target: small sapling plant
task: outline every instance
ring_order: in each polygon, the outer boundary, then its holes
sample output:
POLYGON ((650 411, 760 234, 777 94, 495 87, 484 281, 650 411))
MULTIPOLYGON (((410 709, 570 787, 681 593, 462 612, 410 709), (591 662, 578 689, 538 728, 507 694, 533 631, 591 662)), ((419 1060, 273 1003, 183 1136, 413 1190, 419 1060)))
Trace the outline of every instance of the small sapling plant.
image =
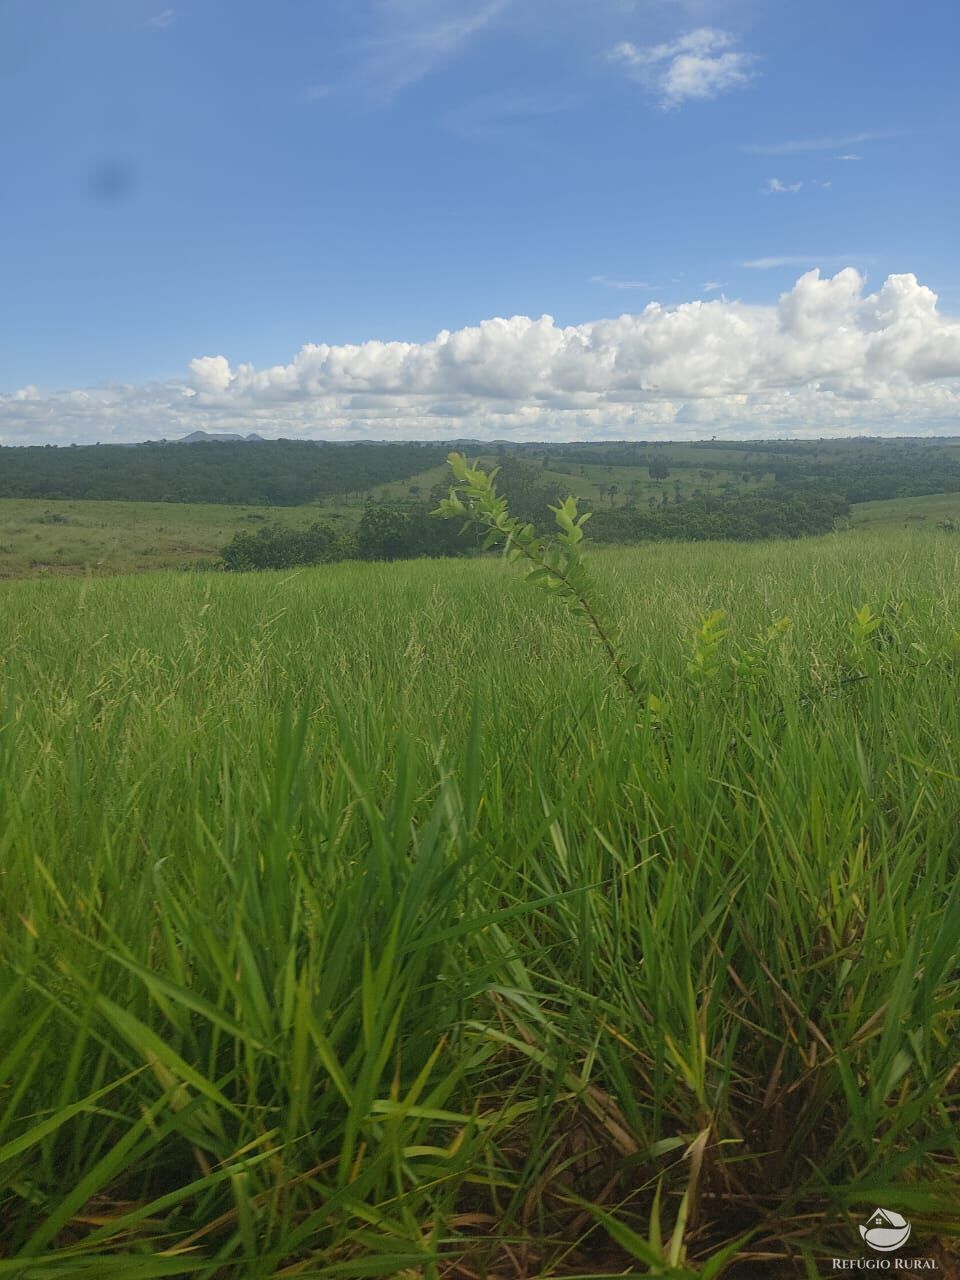
POLYGON ((722 660, 722 646, 729 633, 729 628, 725 625, 726 615, 723 610, 715 610, 702 618, 694 639, 693 651, 686 665, 687 677, 697 686, 703 686, 716 678, 721 670, 722 660))
POLYGON ((553 512, 557 531, 550 538, 539 535, 533 526, 510 514, 507 499, 497 493, 495 481, 498 467, 488 472, 477 466, 471 466, 463 455, 454 452, 447 457, 456 482, 432 514, 445 519, 462 519, 464 531, 471 526, 485 531, 483 550, 502 544, 508 560, 514 563, 527 562, 526 579, 562 601, 573 615, 587 625, 615 675, 631 697, 657 706, 656 700, 646 696, 638 664, 631 664, 620 649, 620 631, 603 605, 582 554, 583 527, 591 513, 579 513, 576 499, 570 496, 549 509, 553 512))

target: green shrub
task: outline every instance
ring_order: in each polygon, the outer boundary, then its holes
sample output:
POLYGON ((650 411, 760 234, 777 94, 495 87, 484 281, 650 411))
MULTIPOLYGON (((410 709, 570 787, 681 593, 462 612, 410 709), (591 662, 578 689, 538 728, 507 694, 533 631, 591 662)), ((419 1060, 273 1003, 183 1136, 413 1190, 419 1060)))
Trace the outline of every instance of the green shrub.
POLYGON ((470 548, 470 543, 454 529, 446 528, 429 518, 429 507, 425 504, 367 505, 357 529, 357 554, 364 560, 393 560, 464 555, 470 548))
POLYGON ((344 558, 344 547, 336 531, 321 522, 316 522, 305 529, 288 528, 278 525, 265 526, 254 533, 240 532, 221 551, 222 560, 228 570, 237 571, 261 569, 281 569, 305 565, 328 563, 344 558))

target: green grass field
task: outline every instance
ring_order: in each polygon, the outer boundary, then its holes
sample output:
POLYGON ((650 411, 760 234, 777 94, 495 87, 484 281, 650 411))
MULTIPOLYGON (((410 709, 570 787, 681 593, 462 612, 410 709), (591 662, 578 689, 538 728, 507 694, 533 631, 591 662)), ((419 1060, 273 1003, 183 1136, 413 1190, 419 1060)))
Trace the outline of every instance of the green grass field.
POLYGON ((913 524, 930 524, 935 526, 940 521, 950 521, 960 525, 960 494, 947 493, 908 498, 860 503, 852 507, 851 522, 855 528, 907 526, 913 524))
POLYGON ((952 534, 906 528, 765 545, 665 545, 593 553, 592 563, 660 710, 631 705, 578 625, 500 559, 361 564, 265 575, 181 574, 5 582, 0 589, 0 1116, 0 1276, 144 1278, 627 1276, 816 1276, 863 1252, 856 1226, 880 1203, 911 1217, 914 1247, 951 1274, 950 1240, 960 1231, 958 1032, 960 1028, 960 701, 960 544, 952 534), (699 620, 724 609, 731 633, 705 655, 699 620))
POLYGON ((102 575, 184 568, 215 561, 222 547, 239 531, 252 531, 268 522, 303 527, 319 519, 335 524, 346 520, 351 528, 357 521, 358 506, 352 509, 343 503, 336 506, 265 507, 206 504, 27 499, 1 499, 0 504, 0 578, 87 574, 102 575))
MULTIPOLYGON (((677 490, 687 499, 695 492, 709 494, 720 493, 726 485, 731 485, 741 492, 762 492, 770 486, 771 476, 743 480, 739 471, 715 469, 710 471, 676 467, 665 480, 652 480, 647 467, 571 463, 565 472, 543 469, 541 473, 544 484, 555 487, 558 494, 572 493, 580 499, 587 499, 601 506, 622 506, 629 502, 638 504, 644 509, 651 498, 658 499, 665 491, 672 497, 677 490), (611 486, 617 490, 611 494, 611 486)), ((496 459, 483 460, 485 466, 496 459)))

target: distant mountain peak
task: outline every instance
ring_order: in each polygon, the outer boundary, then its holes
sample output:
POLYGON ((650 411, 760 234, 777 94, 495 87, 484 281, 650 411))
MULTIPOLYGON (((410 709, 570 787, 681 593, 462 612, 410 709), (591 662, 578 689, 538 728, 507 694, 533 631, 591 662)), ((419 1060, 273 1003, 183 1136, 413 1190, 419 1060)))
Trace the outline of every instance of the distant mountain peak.
POLYGON ((245 436, 237 433, 211 433, 200 430, 196 430, 174 442, 177 443, 230 442, 263 442, 264 438, 256 433, 251 433, 245 436))

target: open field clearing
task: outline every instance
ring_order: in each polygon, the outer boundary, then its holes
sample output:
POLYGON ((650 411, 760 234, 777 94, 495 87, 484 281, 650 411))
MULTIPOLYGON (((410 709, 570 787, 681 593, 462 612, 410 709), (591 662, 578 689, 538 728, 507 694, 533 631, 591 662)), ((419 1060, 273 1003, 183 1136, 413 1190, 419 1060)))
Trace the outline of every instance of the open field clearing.
POLYGON ((746 492, 763 491, 769 487, 767 476, 747 476, 745 481, 737 471, 719 469, 699 470, 688 467, 672 469, 668 478, 661 480, 651 479, 648 467, 630 466, 608 466, 597 464, 579 464, 570 460, 565 471, 543 469, 543 480, 562 494, 570 492, 579 498, 601 505, 622 506, 627 503, 647 504, 651 499, 659 501, 665 491, 672 496, 677 489, 688 498, 694 493, 718 493, 729 485, 746 492))
POLYGON ((851 524, 857 528, 888 526, 892 527, 928 523, 935 526, 939 521, 952 521, 960 526, 960 494, 947 493, 906 498, 867 502, 855 505, 851 511, 851 524))
POLYGON ((221 547, 240 531, 253 531, 267 522, 304 528, 319 517, 333 521, 344 518, 342 511, 311 507, 265 507, 191 503, 152 503, 84 500, 0 499, 0 578, 86 574, 102 575, 187 567, 216 560, 221 547))
POLYGON ((289 574, 188 574, 5 583, 0 589, 0 938, 6 977, 0 997, 0 1274, 33 1278, 380 1276, 818 1275, 861 1249, 857 1227, 879 1202, 910 1216, 916 1248, 949 1272, 959 1217, 960 816, 960 543, 946 532, 904 530, 774 544, 651 547, 594 553, 591 562, 659 709, 638 712, 575 622, 499 559, 339 565, 289 574))

